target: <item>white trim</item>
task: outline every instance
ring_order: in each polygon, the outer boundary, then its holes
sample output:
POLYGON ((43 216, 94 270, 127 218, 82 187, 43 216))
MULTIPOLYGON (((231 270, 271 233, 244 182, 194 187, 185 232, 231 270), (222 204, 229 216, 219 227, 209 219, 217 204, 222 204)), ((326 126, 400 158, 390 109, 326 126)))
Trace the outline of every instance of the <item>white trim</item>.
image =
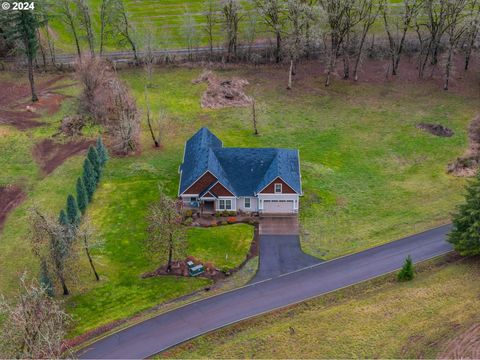
POLYGON ((220 198, 215 201, 216 209, 216 211, 236 211, 236 198, 232 197, 227 198, 223 197, 225 198, 220 198), (224 201, 225 203, 225 207, 223 210, 220 206, 220 201, 224 201), (226 201, 230 201, 230 207, 232 208, 228 209, 226 207, 226 201))
POLYGON ((232 194, 230 197, 235 197, 236 199, 236 194, 233 192, 226 186, 218 180, 218 179, 217 177, 217 182, 213 185, 211 186, 209 190, 211 190, 211 188, 213 188, 218 182, 221 185, 228 191, 232 194))
POLYGON ((282 194, 283 192, 283 184, 281 183, 275 182, 274 185, 274 194, 282 194), (277 191, 277 186, 281 186, 280 187, 279 191, 277 191))
MULTIPOLYGON (((179 172, 180 176, 178 188, 178 196, 179 198, 182 194, 180 192, 180 187, 182 182, 182 178, 183 170, 181 170, 182 166, 183 165, 185 161, 186 145, 188 141, 187 139, 184 143, 184 149, 182 161, 181 165, 179 167, 179 172)), ((187 187, 186 191, 189 187, 187 187)))
MULTIPOLYGON (((300 156, 299 149, 297 149, 298 168, 298 172, 300 179, 300 192, 299 196, 303 196, 303 195, 302 178, 300 166, 300 156)), ((298 207, 297 208, 298 210, 298 207)))

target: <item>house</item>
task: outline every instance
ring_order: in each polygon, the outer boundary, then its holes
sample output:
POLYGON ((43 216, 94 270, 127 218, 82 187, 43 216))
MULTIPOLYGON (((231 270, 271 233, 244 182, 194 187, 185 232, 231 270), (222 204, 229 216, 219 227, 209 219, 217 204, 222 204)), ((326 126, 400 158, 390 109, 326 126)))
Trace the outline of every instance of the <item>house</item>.
POLYGON ((179 169, 180 174, 179 195, 185 206, 198 207, 202 212, 229 211, 257 212, 262 213, 297 213, 299 208, 299 196, 303 196, 302 191, 298 150, 273 148, 231 148, 223 147, 222 141, 206 128, 202 128, 185 143, 183 162, 179 169))

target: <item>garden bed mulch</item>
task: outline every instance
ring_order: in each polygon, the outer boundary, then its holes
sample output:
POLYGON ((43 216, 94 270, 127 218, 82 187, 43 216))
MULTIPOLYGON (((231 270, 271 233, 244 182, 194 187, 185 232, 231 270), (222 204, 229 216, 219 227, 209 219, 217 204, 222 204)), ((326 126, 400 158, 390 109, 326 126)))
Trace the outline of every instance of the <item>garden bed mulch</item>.
POLYGON ((49 174, 52 172, 66 160, 72 156, 84 153, 86 152, 90 145, 94 144, 94 140, 86 140, 84 139, 76 141, 72 141, 64 144, 55 142, 50 139, 46 139, 36 144, 33 149, 33 156, 34 158, 40 166, 44 174, 49 174))
POLYGON ((1 230, 6 219, 8 214, 16 207, 26 199, 26 195, 19 186, 11 185, 7 185, 5 186, 0 186, 0 230, 1 230))
POLYGON ((438 357, 440 359, 480 359, 480 324, 478 323, 472 326, 466 331, 448 343, 445 349, 438 357))

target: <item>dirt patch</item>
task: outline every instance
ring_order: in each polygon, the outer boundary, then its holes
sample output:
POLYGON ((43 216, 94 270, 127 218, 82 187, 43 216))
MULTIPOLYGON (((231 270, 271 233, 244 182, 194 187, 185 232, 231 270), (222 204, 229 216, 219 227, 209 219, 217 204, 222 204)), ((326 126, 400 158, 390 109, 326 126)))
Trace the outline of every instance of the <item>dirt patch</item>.
POLYGON ((243 107, 251 104, 252 99, 245 94, 244 87, 250 83, 247 80, 238 78, 226 79, 220 79, 210 71, 204 71, 199 78, 193 81, 194 85, 205 81, 208 85, 208 87, 201 99, 201 107, 206 108, 217 109, 227 107, 243 107))
POLYGON ((49 139, 46 139, 34 146, 33 155, 38 164, 41 166, 42 171, 46 174, 50 174, 67 159, 72 156, 83 153, 85 153, 89 146, 93 144, 93 140, 88 141, 86 140, 74 141, 62 144, 63 143, 57 143, 49 139))
POLYGON ((41 117, 37 112, 44 111, 50 115, 58 111, 65 96, 50 92, 52 85, 63 79, 65 77, 62 75, 43 82, 37 85, 37 91, 39 95, 39 101, 35 103, 26 100, 30 95, 30 88, 28 84, 19 85, 11 82, 0 82, 0 124, 10 125, 15 127, 20 130, 26 130, 32 128, 38 127, 44 124, 34 119, 41 117))
POLYGON ((471 327, 464 333, 454 339, 448 344, 446 348, 438 357, 440 359, 480 359, 480 324, 476 324, 471 327))
POLYGON ((419 129, 421 129, 433 135, 441 137, 450 137, 454 135, 454 131, 440 124, 420 123, 415 126, 419 129))
POLYGON ((5 110, 0 109, 0 125, 9 125, 13 126, 19 130, 26 130, 32 128, 38 127, 43 125, 43 123, 35 120, 35 119, 40 117, 39 115, 31 112, 24 111, 24 112, 5 110))
POLYGON ((59 109, 63 100, 67 97, 66 96, 50 92, 46 92, 41 94, 38 101, 34 103, 28 102, 22 103, 16 106, 15 109, 24 110, 31 113, 35 113, 40 111, 44 111, 50 115, 56 113, 59 109))
POLYGON ((0 230, 1 230, 9 212, 19 205, 26 197, 25 193, 24 193, 20 187, 12 185, 8 185, 6 186, 0 186, 0 230))
POLYGON ((447 173, 454 175, 454 176, 467 177, 475 176, 479 167, 480 163, 480 116, 477 116, 471 123, 469 127, 469 141, 470 145, 469 148, 463 156, 458 158, 453 162, 448 165, 447 169, 447 173))

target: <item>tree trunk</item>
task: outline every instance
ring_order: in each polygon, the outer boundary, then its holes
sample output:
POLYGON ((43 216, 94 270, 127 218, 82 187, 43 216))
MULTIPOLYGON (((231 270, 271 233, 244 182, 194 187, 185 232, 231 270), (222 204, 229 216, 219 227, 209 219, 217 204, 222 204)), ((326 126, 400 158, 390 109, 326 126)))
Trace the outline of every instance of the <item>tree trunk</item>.
POLYGON ((99 281, 100 279, 95 267, 91 256, 90 253, 86 237, 84 237, 84 243, 85 251, 91 267, 96 279, 96 281, 99 281))
POLYGON ((289 91, 292 87, 292 83, 293 67, 293 60, 291 60, 290 65, 289 71, 288 82, 287 88, 289 91))
POLYGON ((276 36, 276 62, 277 64, 280 63, 281 59, 281 35, 279 31, 277 31, 276 36))
POLYGON ((254 134, 257 135, 258 135, 257 123, 256 114, 255 100, 253 98, 252 100, 252 118, 254 130, 254 134))
POLYGON ((453 44, 450 44, 448 52, 448 54, 445 71, 445 78, 443 90, 448 90, 449 86, 449 81, 451 66, 453 50, 453 44))
POLYGON ((66 285, 65 280, 63 275, 58 272, 57 273, 58 277, 60 281, 63 291, 63 295, 65 296, 69 295, 69 291, 66 285))
POLYGON ((32 102, 34 102, 38 101, 38 98, 36 94, 35 83, 34 78, 33 59, 31 56, 28 56, 28 76, 30 84, 31 90, 32 102))
POLYGON ((172 234, 170 234, 169 247, 169 252, 167 268, 167 273, 170 273, 171 271, 172 266, 173 248, 173 241, 172 234))
POLYGON ((368 35, 368 30, 363 32, 359 47, 357 56, 355 61, 353 74, 354 78, 354 81, 358 81, 358 67, 360 62, 364 44, 366 39, 367 33, 368 35))

